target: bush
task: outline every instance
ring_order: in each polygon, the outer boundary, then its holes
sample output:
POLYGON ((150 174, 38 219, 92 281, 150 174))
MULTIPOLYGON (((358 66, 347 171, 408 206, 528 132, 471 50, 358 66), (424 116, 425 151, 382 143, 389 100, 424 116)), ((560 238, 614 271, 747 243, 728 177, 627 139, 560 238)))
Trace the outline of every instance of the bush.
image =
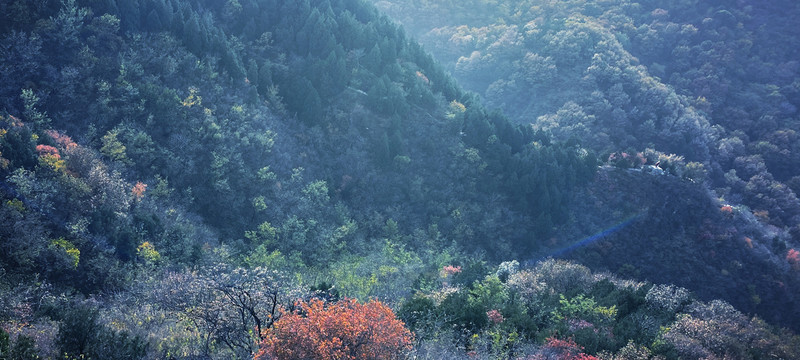
POLYGON ((264 331, 261 349, 255 357, 258 360, 275 359, 401 359, 404 353, 411 349, 412 334, 406 329, 404 325, 387 306, 375 300, 362 305, 353 299, 345 299, 337 302, 327 303, 319 299, 312 299, 307 302, 299 303, 296 311, 286 313, 268 329, 264 331))
POLYGON ((99 323, 99 313, 97 309, 83 305, 79 305, 67 311, 59 328, 57 342, 64 357, 68 359, 140 359, 146 355, 147 343, 138 337, 132 337, 124 332, 116 332, 107 328, 99 323))
POLYGON ((4 329, 0 328, 0 359, 7 360, 34 360, 40 358, 34 341, 32 338, 24 335, 18 335, 13 343, 9 334, 4 329))

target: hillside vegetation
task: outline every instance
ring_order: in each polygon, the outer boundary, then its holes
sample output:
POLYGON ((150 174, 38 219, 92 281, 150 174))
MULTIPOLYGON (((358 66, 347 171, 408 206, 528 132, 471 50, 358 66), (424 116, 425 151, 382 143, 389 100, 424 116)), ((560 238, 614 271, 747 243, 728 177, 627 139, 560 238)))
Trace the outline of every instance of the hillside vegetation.
POLYGON ((783 272, 782 278, 792 283, 798 277, 790 270, 799 235, 800 209, 796 152, 800 74, 797 36, 786 33, 800 12, 796 2, 783 1, 766 4, 748 1, 733 3, 710 1, 416 1, 375 1, 376 6, 401 23, 429 49, 466 89, 477 92, 490 108, 499 108, 515 122, 548 132, 558 141, 576 140, 610 166, 646 170, 657 164, 665 173, 688 179, 711 190, 704 195, 702 188, 673 186, 671 182, 642 177, 577 193, 569 211, 576 219, 556 232, 563 243, 581 239, 636 215, 641 228, 598 245, 606 250, 573 255, 600 267, 619 272, 621 265, 641 264, 648 279, 674 283, 735 302, 737 306, 789 324, 782 310, 766 315, 779 307, 752 301, 752 295, 789 300, 797 298, 798 288, 772 284, 775 272, 783 272), (754 278, 722 291, 732 280, 704 281, 722 274, 726 277, 741 270, 748 275, 731 275, 734 282, 758 273, 754 278), (595 194, 611 194, 611 200, 589 209, 595 194), (776 265, 742 265, 760 259, 776 265), (686 266, 685 262, 697 258, 699 266, 686 266), (622 246, 641 250, 636 257, 622 246), (709 198, 703 207, 697 208, 699 198, 709 198), (654 251, 662 246, 673 247, 675 251, 654 251), (676 275, 680 272, 705 274, 701 276, 676 275), (708 247, 698 259, 698 247, 708 247), (602 209, 611 209, 619 214, 612 216, 602 209), (757 230, 756 222, 768 225, 757 230), (655 181, 657 186, 640 186, 655 181))
POLYGON ((767 223, 796 232, 798 222, 796 136, 798 132, 798 37, 783 33, 800 12, 798 4, 788 1, 766 3, 743 1, 736 4, 708 1, 631 2, 583 1, 435 1, 377 1, 379 7, 402 22, 450 69, 465 88, 479 93, 491 107, 498 107, 517 122, 550 131, 557 140, 577 137, 605 160, 609 154, 625 150, 632 155, 650 148, 666 154, 675 154, 694 164, 694 180, 705 181, 728 202, 747 205, 767 223))
MULTIPOLYGON (((0 260, 0 358, 130 359, 331 358, 595 358, 764 357, 796 358, 798 337, 754 317, 797 329, 796 317, 777 318, 776 313, 797 314, 797 273, 800 260, 792 235, 772 220, 709 196, 702 182, 715 154, 707 143, 663 141, 642 154, 575 132, 517 122, 517 114, 486 110, 480 96, 465 91, 430 54, 369 2, 358 0, 99 0, 0 2, 0 260), (626 244, 645 237, 659 245, 633 252, 642 260, 606 261, 601 257, 632 250, 626 244), (568 245, 622 219, 621 230, 590 246, 568 245), (670 175, 660 177, 639 171, 645 159, 660 160, 670 175), (640 280, 630 280, 550 257, 571 257, 596 269, 609 269, 640 280), (668 152, 703 149, 688 162, 668 152), (598 167, 613 150, 616 168, 598 167), (728 260, 702 261, 709 250, 728 260), (708 276, 689 282, 679 276, 687 273, 708 276), (683 248, 662 259, 652 252, 683 248), (619 197, 625 190, 641 203, 619 197), (655 285, 643 279, 681 285, 655 285), (692 241, 707 232, 707 242, 692 241), (695 332, 698 327, 725 331, 695 332), (672 196, 674 203, 655 205, 672 196)), ((705 132, 704 115, 678 96, 681 107, 675 139, 705 132)))

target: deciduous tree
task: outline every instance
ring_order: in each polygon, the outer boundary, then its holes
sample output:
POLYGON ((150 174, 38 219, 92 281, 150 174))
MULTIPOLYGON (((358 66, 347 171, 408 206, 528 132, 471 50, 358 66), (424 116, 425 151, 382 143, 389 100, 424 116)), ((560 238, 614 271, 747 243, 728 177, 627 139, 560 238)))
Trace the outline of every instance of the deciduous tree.
POLYGON ((256 356, 256 360, 277 359, 397 359, 402 358, 403 353, 411 348, 412 335, 405 327, 402 321, 398 320, 390 308, 378 301, 372 301, 362 305, 353 299, 347 299, 331 303, 327 303, 319 299, 313 299, 299 304, 297 310, 285 314, 268 329, 264 333, 260 351, 256 356))

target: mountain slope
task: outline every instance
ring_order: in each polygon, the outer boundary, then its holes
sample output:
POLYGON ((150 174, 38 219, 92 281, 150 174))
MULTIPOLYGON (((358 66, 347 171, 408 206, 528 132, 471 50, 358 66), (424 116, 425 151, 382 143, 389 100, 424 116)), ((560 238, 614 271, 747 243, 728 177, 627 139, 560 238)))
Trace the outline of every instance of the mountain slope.
MULTIPOLYGON (((581 194, 606 185, 593 152, 582 147, 576 139, 514 124, 500 113, 488 111, 476 96, 464 92, 419 44, 365 1, 193 0, 63 1, 0 3, 0 79, 0 167, 0 240, 5 251, 0 254, 0 355, 38 352, 44 358, 246 358, 254 356, 269 327, 299 299, 378 299, 397 308, 416 302, 414 294, 436 294, 456 307, 482 299, 472 319, 486 325, 490 310, 498 310, 504 296, 485 298, 472 291, 511 293, 511 289, 491 274, 500 260, 545 256, 579 230, 600 228, 609 217, 588 218, 607 209, 576 206, 581 194), (461 289, 448 293, 449 273, 457 273, 461 289)), ((545 326, 525 332, 521 344, 538 349, 550 330, 569 323, 568 318, 547 316, 545 326)), ((445 347, 462 356, 472 348, 461 338, 451 337, 445 347)), ((651 152, 675 172, 691 167, 673 157, 651 152)), ((689 180, 673 179, 676 188, 700 191, 689 180)), ((563 288, 566 303, 579 300, 578 293, 563 288)), ((601 350, 616 352, 626 344, 615 341, 601 350)), ((697 214, 718 210, 710 201, 697 214)), ((631 212, 644 211, 648 204, 636 204, 631 212)), ((602 291, 580 295, 599 298, 602 291)))
MULTIPOLYGON (((480 105, 462 93, 419 47, 405 39, 401 30, 360 2, 250 2, 222 4, 215 2, 130 2, 123 6, 112 2, 84 7, 68 1, 61 10, 39 9, 43 21, 32 33, 12 32, 7 35, 10 50, 6 52, 7 70, 20 72, 3 92, 6 112, 19 115, 29 110, 48 115, 38 125, 31 115, 22 118, 40 132, 48 126, 62 129, 82 143, 93 145, 132 176, 146 180, 164 179, 181 194, 177 197, 199 215, 228 243, 245 240, 243 251, 249 246, 245 233, 267 223, 282 229, 289 240, 292 224, 314 222, 307 237, 317 245, 287 241, 271 244, 286 253, 317 249, 323 265, 344 245, 329 234, 350 222, 364 223, 375 212, 400 223, 405 233, 439 224, 448 238, 464 220, 453 218, 456 210, 487 224, 478 231, 499 234, 507 240, 493 246, 501 248, 531 240, 519 230, 508 231, 482 210, 486 197, 501 196, 496 215, 516 213, 505 219, 524 229, 526 219, 556 210, 561 199, 548 200, 528 191, 518 198, 519 181, 527 181, 540 161, 537 154, 559 157, 559 164, 549 167, 549 179, 569 178, 568 183, 540 183, 545 188, 572 187, 574 176, 564 177, 560 173, 591 173, 593 161, 582 152, 566 147, 528 145, 535 135, 528 129, 511 126, 503 117, 485 112, 480 105), (337 204, 359 208, 353 215, 326 216, 316 209, 337 204), (18 97, 27 85, 36 101, 18 97), (512 190, 519 205, 504 200, 512 190), (41 78, 34 69, 50 69, 41 78)), ((468 232, 456 239, 461 244, 474 243, 481 235, 468 232)), ((371 235, 360 231, 356 237, 363 241, 371 235)), ((552 218, 538 227, 545 233, 552 218)))
MULTIPOLYGON (((640 233, 612 237, 642 252, 621 250, 609 259, 637 259, 648 278, 677 283, 704 294, 708 289, 740 306, 775 319, 788 319, 777 312, 769 316, 770 304, 747 304, 744 289, 782 304, 797 297, 797 287, 784 288, 785 280, 797 277, 792 265, 798 242, 797 170, 793 140, 797 129, 797 37, 788 30, 800 10, 796 3, 786 1, 770 6, 748 1, 731 4, 709 1, 672 2, 532 1, 514 2, 502 1, 430 2, 432 1, 376 1, 375 5, 405 25, 449 69, 465 88, 478 92, 489 105, 499 107, 514 121, 550 132, 557 140, 576 139, 611 165, 640 171, 659 165, 668 174, 689 178, 698 185, 680 189, 670 185, 650 186, 646 175, 641 183, 622 179, 609 194, 630 203, 602 200, 603 206, 587 208, 597 194, 609 192, 608 184, 598 183, 576 194, 569 211, 576 218, 555 232, 557 240, 545 247, 553 250, 618 223, 644 210, 640 233), (728 289, 700 283, 736 266, 757 276, 728 289), (731 264, 709 257, 710 249, 699 253, 694 245, 710 238, 726 239, 727 250, 714 250, 731 264), (760 257, 772 265, 750 263, 754 255, 741 250, 743 236, 763 245, 760 257), (687 197, 705 198, 701 207, 695 198, 680 201, 675 213, 653 213, 662 203, 687 197), (692 239, 684 251, 655 250, 682 245, 687 229, 707 229, 687 236, 692 239), (734 209, 743 216, 731 221, 719 220, 719 208, 734 209), (623 214, 596 222, 610 209, 623 214), (659 230, 647 229, 647 224, 672 224, 659 230), (705 273, 707 277, 687 278, 683 273, 705 273), (630 207, 641 200, 648 204, 636 209, 630 207), (714 226, 697 223, 702 219, 714 226)), ((624 263, 597 258, 581 258, 594 266, 615 270, 624 263)))
POLYGON ((704 1, 655 3, 651 2, 498 2, 485 12, 471 12, 490 2, 427 2, 381 1, 376 4, 407 26, 469 90, 478 91, 491 106, 497 106, 516 121, 551 131, 556 138, 579 137, 583 144, 604 156, 619 151, 636 152, 651 148, 667 154, 672 153, 702 164, 712 188, 728 201, 748 205, 770 224, 791 229, 796 226, 800 207, 795 193, 797 170, 793 140, 797 130, 797 37, 786 31, 800 10, 795 2, 781 2, 769 6, 756 2, 740 2, 735 5, 704 1), (433 16, 414 16, 421 11, 433 16), (433 18, 448 18, 444 24, 433 18))

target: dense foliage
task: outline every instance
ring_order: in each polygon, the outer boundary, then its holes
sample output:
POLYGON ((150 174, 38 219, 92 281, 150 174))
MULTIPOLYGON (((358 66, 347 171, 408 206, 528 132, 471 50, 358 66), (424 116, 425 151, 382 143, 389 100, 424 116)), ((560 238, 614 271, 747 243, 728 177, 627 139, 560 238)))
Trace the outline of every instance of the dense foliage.
MULTIPOLYGON (((760 162, 750 143, 728 141, 738 155, 729 159, 743 177, 746 169, 752 180, 726 190, 732 205, 708 196, 702 181, 717 184, 717 137, 709 137, 707 113, 636 66, 628 54, 619 65, 629 71, 619 79, 602 79, 604 69, 580 83, 590 90, 603 80, 624 90, 633 85, 645 88, 625 102, 623 115, 642 120, 647 112, 659 114, 647 136, 603 130, 600 114, 588 106, 583 93, 553 92, 554 96, 573 99, 555 115, 536 118, 535 127, 516 123, 522 113, 506 110, 514 121, 484 107, 480 95, 464 92, 442 66, 369 2, 358 0, 28 0, 0 1, 0 303, 0 358, 131 359, 149 358, 214 359, 265 357, 350 357, 354 358, 508 356, 587 358, 637 353, 673 358, 700 355, 739 356, 757 333, 770 341, 753 345, 747 357, 769 353, 789 357, 795 338, 721 302, 687 302, 662 314, 642 302, 656 287, 596 274, 574 263, 546 261, 524 272, 501 260, 569 256, 593 266, 683 286, 710 285, 701 298, 722 297, 740 307, 792 326, 798 307, 800 256, 788 230, 763 225, 793 226, 792 189, 772 178, 774 158, 760 162), (593 245, 563 246, 621 220, 623 225, 593 245), (719 327, 731 330, 716 338, 690 329, 719 327), (636 335, 641 323, 672 327, 636 335), (735 200, 766 202, 753 213, 735 200), (666 249, 672 264, 660 262, 654 252, 666 249), (687 273, 707 276, 694 282, 679 277, 687 273), (581 274, 556 283, 565 271, 581 274), (342 331, 329 339, 313 333, 342 331), (638 239, 652 240, 657 246, 643 247, 638 239), (595 153, 612 165, 600 168, 595 153), (650 95, 650 109, 638 103, 650 95)), ((562 81, 562 61, 576 69, 586 65, 578 52, 569 50, 548 60, 532 55, 520 67, 542 66, 550 81, 562 81)), ((792 144, 789 130, 774 136, 792 144)), ((689 294, 685 289, 665 285, 668 291, 689 294)), ((566 21, 562 30, 582 22, 566 21)))
POLYGON ((716 300, 709 302, 698 301, 686 289, 670 285, 656 285, 620 279, 610 274, 593 273, 586 267, 563 261, 546 260, 529 269, 519 270, 516 262, 502 263, 496 271, 473 283, 463 283, 457 275, 466 271, 458 268, 443 267, 440 286, 428 292, 418 293, 401 307, 399 314, 421 339, 418 354, 426 358, 449 359, 463 358, 463 354, 443 344, 454 342, 476 358, 571 359, 671 359, 727 358, 748 359, 758 358, 764 354, 786 359, 798 357, 798 337, 789 337, 773 329, 757 318, 751 318, 739 312, 726 302, 716 300))
POLYGON ((516 121, 551 131, 556 138, 576 137, 601 154, 650 148, 663 152, 677 154, 702 165, 718 195, 762 213, 767 222, 791 229, 798 225, 800 206, 795 193, 798 161, 794 158, 798 108, 798 39, 793 36, 777 36, 800 12, 796 2, 783 1, 767 4, 745 1, 734 4, 703 1, 641 2, 569 1, 550 2, 528 1, 397 1, 380 1, 378 5, 406 25, 440 58, 466 88, 480 93, 491 106, 499 107, 516 121))
POLYGON ((603 181, 587 192, 578 191, 570 211, 577 219, 559 229, 559 247, 635 216, 634 229, 578 256, 586 263, 617 271, 625 264, 630 274, 682 285, 709 296, 726 298, 740 308, 754 311, 797 328, 797 323, 784 317, 782 304, 796 302, 800 291, 795 285, 773 287, 772 283, 795 282, 796 274, 789 269, 791 251, 798 246, 800 205, 796 192, 799 173, 794 159, 798 116, 798 37, 781 35, 800 13, 797 2, 780 1, 767 4, 749 1, 731 3, 708 1, 419 1, 391 0, 374 2, 418 37, 467 89, 478 92, 489 106, 501 108, 514 121, 544 130, 562 141, 573 138, 597 153, 609 166, 681 176, 712 190, 707 193, 645 177, 624 184, 658 184, 620 191, 626 185, 603 181), (700 266, 686 266, 685 262, 698 247, 708 247, 700 266), (705 280, 740 272, 745 274, 707 284, 705 280), (713 199, 700 208, 689 197, 713 199), (752 228, 753 219, 770 225, 760 231, 752 228), (613 197, 633 199, 639 206, 627 206, 613 197), (711 207, 727 209, 728 218, 720 218, 711 207), (705 273, 700 279, 680 274, 705 273), (610 218, 604 208, 620 212, 610 218), (662 202, 675 213, 661 211, 662 202), (593 195, 612 194, 606 201, 593 195))
POLYGON ((256 355, 255 359, 345 359, 349 360, 364 359, 402 359, 411 347, 412 334, 407 330, 402 322, 397 320, 392 310, 382 303, 375 301, 360 305, 355 299, 345 299, 328 304, 322 300, 314 298, 307 303, 296 304, 298 310, 284 315, 270 328, 265 330, 261 352, 256 355))

